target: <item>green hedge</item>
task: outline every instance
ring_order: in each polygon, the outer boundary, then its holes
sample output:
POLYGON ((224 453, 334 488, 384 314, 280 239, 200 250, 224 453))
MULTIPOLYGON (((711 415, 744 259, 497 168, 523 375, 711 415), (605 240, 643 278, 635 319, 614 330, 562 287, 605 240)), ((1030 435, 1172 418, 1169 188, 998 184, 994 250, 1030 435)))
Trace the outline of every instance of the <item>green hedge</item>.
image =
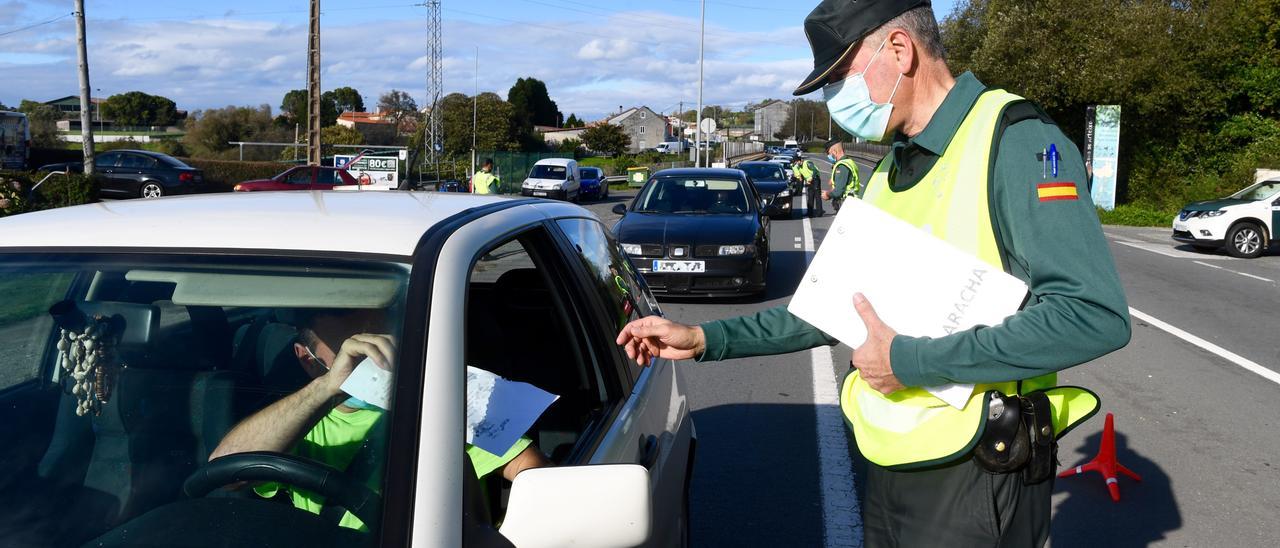
POLYGON ((274 162, 247 162, 182 158, 182 161, 203 171, 207 187, 207 192, 230 192, 235 184, 249 180, 270 178, 290 168, 293 164, 274 162))
POLYGON ((1166 227, 1171 225, 1173 217, 1177 214, 1177 210, 1165 210, 1134 204, 1116 205, 1115 210, 1107 211, 1100 208, 1097 210, 1101 224, 1146 227, 1166 227))
POLYGON ((0 217, 35 211, 96 202, 101 183, 97 177, 88 177, 78 173, 54 176, 38 188, 34 194, 29 193, 35 184, 45 177, 48 173, 38 172, 34 173, 11 171, 0 171, 0 197, 8 198, 8 206, 0 210, 0 217))

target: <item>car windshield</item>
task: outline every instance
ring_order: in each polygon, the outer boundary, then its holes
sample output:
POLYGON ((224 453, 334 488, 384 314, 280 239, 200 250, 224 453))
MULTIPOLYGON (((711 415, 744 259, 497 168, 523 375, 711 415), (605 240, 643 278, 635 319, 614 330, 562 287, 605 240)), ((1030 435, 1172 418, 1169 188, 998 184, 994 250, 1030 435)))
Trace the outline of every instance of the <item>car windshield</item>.
POLYGON ((1280 189, 1280 180, 1271 180, 1256 184, 1230 196, 1230 198, 1237 199, 1254 201, 1266 199, 1276 194, 1280 189))
POLYGON ((755 180, 761 181, 772 180, 781 180, 785 178, 784 174, 781 167, 777 165, 757 164, 742 165, 740 168, 755 180))
POLYGON ((581 176, 585 179, 594 179, 598 178, 598 172, 593 168, 583 168, 580 170, 581 176))
POLYGON ((529 178, 534 179, 561 180, 565 180, 567 173, 567 166, 547 165, 543 165, 535 165, 530 173, 529 178))
POLYGON ((315 391, 329 368, 351 367, 334 355, 349 339, 372 341, 390 353, 355 369, 371 375, 366 387, 393 386, 409 268, 397 263, 324 259, 58 253, 6 255, 0 266, 0 356, 0 424, 5 436, 0 492, 12 519, 0 520, 0 544, 28 546, 183 545, 196 536, 213 535, 249 516, 283 530, 298 543, 333 542, 359 546, 375 543, 361 520, 380 520, 378 510, 337 511, 330 522, 317 518, 327 499, 294 484, 283 474, 255 477, 251 485, 231 477, 229 468, 206 468, 212 456, 229 455, 243 466, 270 465, 258 451, 275 451, 287 458, 348 462, 345 477, 375 493, 384 491, 385 425, 390 422, 390 392, 364 391, 358 405, 337 392, 291 433, 271 428, 284 422, 271 420, 244 431, 245 419, 284 414, 315 391))
POLYGON ((660 177, 651 181, 643 190, 636 203, 635 210, 639 212, 676 213, 742 214, 751 211, 744 187, 740 181, 734 179, 677 177, 660 177))
POLYGON ((159 156, 160 160, 167 165, 171 167, 180 168, 191 169, 193 168, 189 165, 176 158, 168 156, 159 156))

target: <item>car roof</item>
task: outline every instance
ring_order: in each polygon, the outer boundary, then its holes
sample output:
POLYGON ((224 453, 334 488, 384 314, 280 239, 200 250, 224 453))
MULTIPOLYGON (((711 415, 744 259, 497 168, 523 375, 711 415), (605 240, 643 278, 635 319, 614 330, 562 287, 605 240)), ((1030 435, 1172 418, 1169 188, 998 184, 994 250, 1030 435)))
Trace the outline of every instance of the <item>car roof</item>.
POLYGON ((653 177, 716 177, 742 178, 746 176, 742 171, 737 169, 717 168, 674 168, 658 171, 653 177))
POLYGON ((105 151, 99 154, 105 154, 111 152, 124 152, 138 154, 158 158, 173 158, 166 154, 156 152, 147 150, 131 149, 117 149, 115 150, 105 151))
POLYGON ((22 214, 0 219, 0 233, 5 234, 0 250, 7 248, 85 248, 263 250, 358 253, 411 256, 426 231, 453 215, 474 208, 510 199, 454 193, 386 191, 289 191, 283 192, 226 193, 143 200, 110 201, 22 214))
POLYGON ((571 163, 576 163, 576 160, 571 159, 559 158, 548 158, 537 161, 535 165, 550 165, 567 166, 571 163))
POLYGON ((770 161, 745 161, 739 163, 738 166, 760 165, 763 166, 777 167, 777 163, 770 161))

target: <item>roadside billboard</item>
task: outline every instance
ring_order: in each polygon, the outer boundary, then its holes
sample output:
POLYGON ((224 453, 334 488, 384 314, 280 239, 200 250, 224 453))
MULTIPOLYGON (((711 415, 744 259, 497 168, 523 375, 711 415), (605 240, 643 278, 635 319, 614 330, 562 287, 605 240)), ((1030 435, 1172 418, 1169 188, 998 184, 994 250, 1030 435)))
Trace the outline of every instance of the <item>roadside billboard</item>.
POLYGON ((364 156, 351 165, 355 155, 334 155, 334 166, 341 168, 345 167, 350 175, 360 181, 362 185, 374 185, 394 188, 399 186, 399 161, 397 157, 364 156))
POLYGON ((1086 129, 1087 141, 1090 141, 1085 160, 1091 164, 1092 172, 1091 196, 1096 206, 1109 211, 1115 208, 1115 197, 1118 168, 1118 159, 1121 113, 1121 105, 1098 105, 1091 108, 1092 114, 1088 120, 1092 127, 1086 129))

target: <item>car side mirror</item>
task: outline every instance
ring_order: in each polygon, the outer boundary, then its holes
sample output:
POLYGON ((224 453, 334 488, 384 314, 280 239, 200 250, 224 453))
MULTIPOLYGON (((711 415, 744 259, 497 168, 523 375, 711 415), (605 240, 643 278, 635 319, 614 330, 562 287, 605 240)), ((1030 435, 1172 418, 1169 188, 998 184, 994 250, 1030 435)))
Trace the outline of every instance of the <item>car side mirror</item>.
POLYGON ((648 470, 639 465, 623 464, 541 468, 525 470, 516 477, 511 489, 507 513, 499 532, 516 546, 525 547, 597 546, 638 546, 649 540, 652 526, 652 504, 648 470))
POLYGON ((627 211, 627 208, 625 204, 616 204, 612 209, 612 213, 619 215, 625 215, 627 211))

